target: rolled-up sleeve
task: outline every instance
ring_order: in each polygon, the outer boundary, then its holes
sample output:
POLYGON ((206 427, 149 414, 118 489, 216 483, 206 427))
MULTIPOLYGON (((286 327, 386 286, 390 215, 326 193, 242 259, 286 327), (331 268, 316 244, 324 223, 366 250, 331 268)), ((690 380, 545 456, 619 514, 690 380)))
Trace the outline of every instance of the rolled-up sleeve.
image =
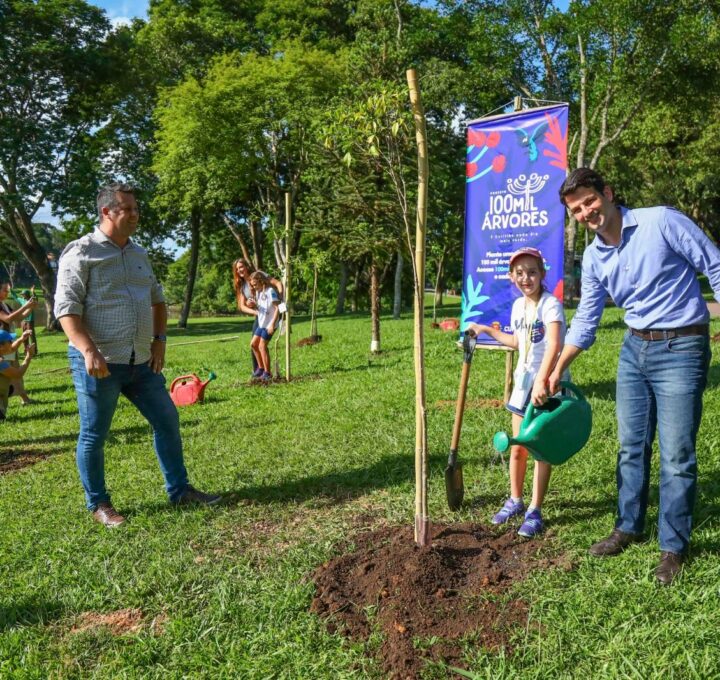
POLYGON ((82 246, 77 242, 73 242, 66 247, 61 256, 59 261, 56 292, 55 297, 54 312, 56 319, 69 315, 83 315, 87 290, 88 270, 88 264, 87 259, 83 257, 82 246))
POLYGON ((165 299, 163 289, 153 274, 150 293, 151 295, 151 305, 157 305, 155 304, 165 303, 165 299))
POLYGON ((565 344, 575 346, 586 351, 594 343, 597 329, 604 309, 607 292, 594 274, 590 262, 586 262, 587 257, 583 257, 581 296, 576 313, 573 318, 565 339, 565 344))
POLYGON ((660 224, 663 234, 670 247, 686 259, 696 272, 700 272, 706 275, 714 294, 715 299, 720 303, 720 250, 702 230, 689 218, 680 211, 666 207, 664 217, 660 224))

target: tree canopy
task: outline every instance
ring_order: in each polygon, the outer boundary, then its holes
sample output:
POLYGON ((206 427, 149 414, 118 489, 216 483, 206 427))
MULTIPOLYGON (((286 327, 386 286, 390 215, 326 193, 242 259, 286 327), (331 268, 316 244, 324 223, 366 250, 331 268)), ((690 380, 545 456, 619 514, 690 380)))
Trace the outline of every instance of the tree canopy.
MULTIPOLYGON (((348 289, 355 307, 371 305, 365 295, 374 284, 382 298, 394 296, 396 308, 408 295, 406 224, 414 224, 413 153, 404 71, 412 65, 419 72, 427 120, 431 170, 428 221, 428 271, 439 288, 456 287, 460 276, 464 201, 464 124, 522 95, 527 101, 562 100, 570 103, 570 162, 600 168, 630 202, 677 204, 717 239, 720 207, 718 144, 720 10, 715 2, 647 0, 573 0, 562 10, 551 0, 261 0, 153 0, 147 20, 113 30, 103 12, 81 0, 0 0, 0 229, 11 252, 29 263, 51 301, 54 284, 34 217, 44 204, 62 218, 68 238, 93 227, 96 184, 112 177, 126 178, 142 187, 143 222, 139 238, 157 254, 164 239, 190 246, 190 252, 170 268, 174 291, 185 280, 185 311, 190 311, 197 271, 200 308, 229 310, 233 301, 217 298, 222 287, 209 282, 239 254, 279 274, 289 251, 305 263, 321 263, 320 307, 340 306, 348 289), (284 193, 292 195, 293 231, 288 242, 284 237, 284 193)), ((571 220, 566 228, 568 262, 581 235, 571 220)), ((309 291, 314 282, 315 264, 294 270, 309 291)), ((302 284, 295 301, 304 304, 302 284)))

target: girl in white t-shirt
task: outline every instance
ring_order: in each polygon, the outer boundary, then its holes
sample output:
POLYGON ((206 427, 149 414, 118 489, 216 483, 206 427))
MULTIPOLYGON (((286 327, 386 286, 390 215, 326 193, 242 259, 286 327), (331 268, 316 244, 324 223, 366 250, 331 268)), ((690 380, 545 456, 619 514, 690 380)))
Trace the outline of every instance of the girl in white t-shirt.
MULTIPOLYGON (((257 304, 254 291, 250 284, 250 277, 256 271, 253 265, 243 258, 238 258, 233 264, 233 284, 238 311, 255 317, 252 328, 253 336, 258 327, 257 317, 258 313, 257 304)), ((264 369, 258 365, 255 353, 251 350, 251 355, 253 367, 252 379, 260 378, 264 373, 264 369)), ((268 279, 272 287, 277 291, 278 295, 282 298, 284 291, 282 282, 275 278, 271 277, 261 271, 268 279)))
POLYGON ((258 327, 254 330, 251 342, 251 348, 258 364, 258 369, 263 371, 258 377, 263 381, 267 382, 271 380, 270 360, 268 348, 268 344, 275 330, 279 314, 279 298, 277 292, 270 284, 269 278, 263 273, 256 270, 250 277, 250 283, 254 291, 257 309, 257 321, 258 327))
MULTIPOLYGON (((517 367, 514 376, 514 388, 506 407, 512 412, 512 428, 514 437, 518 434, 526 408, 530 402, 539 407, 547 395, 547 379, 554 367, 562 347, 566 329, 563 307, 560 301, 545 290, 542 284, 545 274, 543 257, 537 249, 527 247, 514 251, 509 260, 510 278, 523 295, 513 305, 511 317, 512 335, 489 326, 471 323, 468 327, 478 333, 486 333, 498 342, 519 351, 517 367)), ((509 465, 510 479, 510 496, 492 519, 493 524, 504 524, 512 517, 525 513, 523 522, 518 532, 522 536, 530 538, 539 534, 543 529, 541 506, 547 491, 551 472, 551 464, 535 461, 532 501, 527 510, 523 501, 523 490, 527 465, 528 452, 523 446, 512 446, 509 465)))

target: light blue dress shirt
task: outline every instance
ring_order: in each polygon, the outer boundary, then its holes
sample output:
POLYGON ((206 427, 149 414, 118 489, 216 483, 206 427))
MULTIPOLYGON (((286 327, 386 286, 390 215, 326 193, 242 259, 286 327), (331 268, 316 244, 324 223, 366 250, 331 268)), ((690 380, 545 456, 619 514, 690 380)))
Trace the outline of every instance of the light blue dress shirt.
POLYGON ((621 207, 622 223, 620 245, 608 245, 597 235, 585 251, 582 264, 582 289, 580 302, 564 343, 586 350, 593 344, 607 296, 625 311, 625 322, 629 327, 640 330, 655 329, 672 329, 709 322, 709 315, 706 303, 702 296, 696 273, 701 272, 707 276, 716 298, 720 302, 720 250, 700 228, 684 214, 672 208, 660 206, 633 210, 621 207))

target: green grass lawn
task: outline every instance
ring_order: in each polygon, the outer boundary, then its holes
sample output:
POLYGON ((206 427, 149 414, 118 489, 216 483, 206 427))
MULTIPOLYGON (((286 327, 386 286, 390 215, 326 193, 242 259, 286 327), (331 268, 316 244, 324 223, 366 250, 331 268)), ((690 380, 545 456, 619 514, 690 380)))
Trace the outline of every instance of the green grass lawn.
MULTIPOLYGON (((187 333, 170 329, 166 377, 214 370, 219 378, 208 387, 206 404, 180 410, 187 465, 193 482, 201 489, 225 494, 225 506, 179 511, 168 507, 147 424, 127 402, 121 401, 106 448, 106 475, 115 505, 130 521, 113 532, 90 521, 73 460, 78 421, 62 335, 40 335, 40 353, 26 381, 36 404, 21 408, 15 399, 0 430, 0 464, 19 452, 38 462, 0 476, 0 678, 381 678, 369 649, 326 631, 324 624, 308 612, 314 590, 308 575, 337 552, 340 541, 359 531, 386 523, 412 523, 414 512, 414 391, 411 318, 382 320, 382 355, 369 357, 370 323, 367 317, 320 318, 321 343, 293 350, 293 383, 249 388, 249 322, 233 318, 193 320, 187 333), (123 628, 96 624, 110 615, 130 620, 123 628), (218 341, 240 333, 241 340, 218 341)), ((592 401, 595 428, 587 448, 554 473, 546 506, 548 541, 571 555, 575 570, 538 571, 512 593, 530 603, 529 625, 516 631, 514 655, 467 646, 468 666, 478 678, 708 678, 720 676, 720 354, 716 348, 698 444, 700 480, 691 562, 676 586, 664 589, 656 585, 657 460, 654 464, 648 541, 611 560, 593 560, 585 554, 590 543, 610 532, 614 518, 616 435, 614 412, 614 377, 622 331, 621 313, 608 309, 595 347, 576 362, 573 377, 592 401)), ((462 360, 451 335, 429 329, 426 344, 429 445, 431 456, 430 509, 434 521, 488 521, 508 491, 503 465, 493 464, 492 435, 510 424, 509 414, 501 409, 477 409, 467 412, 461 442, 467 503, 456 515, 447 510, 442 473, 451 434, 454 408, 438 403, 455 399, 462 360)), ((504 352, 483 352, 475 356, 468 398, 502 398, 504 352)), ((307 320, 293 324, 294 342, 310 334, 307 320)), ((449 677, 449 672, 434 665, 427 677, 449 677)), ((459 314, 456 307, 441 309, 442 317, 459 314)), ((713 320, 712 333, 720 332, 720 321, 713 320)))

